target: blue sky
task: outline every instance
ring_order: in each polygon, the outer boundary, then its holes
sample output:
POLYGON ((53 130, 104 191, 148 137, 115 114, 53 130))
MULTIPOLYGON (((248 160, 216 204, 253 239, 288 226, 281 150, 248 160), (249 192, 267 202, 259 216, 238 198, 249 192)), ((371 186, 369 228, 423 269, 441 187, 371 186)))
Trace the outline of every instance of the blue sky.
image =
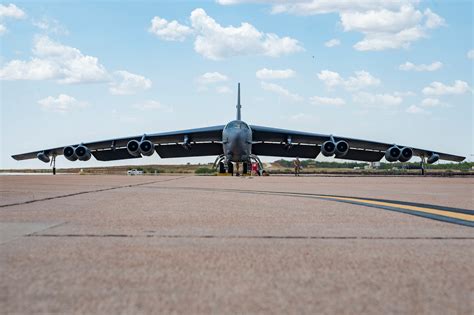
MULTIPOLYGON (((17 162, 10 158, 11 154, 76 143, 139 134, 224 124, 235 117, 236 83, 242 83, 243 118, 247 123, 389 142, 463 155, 473 160, 473 7, 472 1, 427 1, 405 0, 388 1, 256 0, 220 0, 216 1, 142 1, 138 2, 100 1, 61 1, 2 2, 0 9, 1 168, 46 167, 44 163, 37 160, 17 162)), ((162 163, 211 162, 215 158, 161 160, 155 155, 136 163, 162 163)), ((62 158, 58 160, 58 167, 73 167, 105 165, 94 160, 72 163, 62 158)))

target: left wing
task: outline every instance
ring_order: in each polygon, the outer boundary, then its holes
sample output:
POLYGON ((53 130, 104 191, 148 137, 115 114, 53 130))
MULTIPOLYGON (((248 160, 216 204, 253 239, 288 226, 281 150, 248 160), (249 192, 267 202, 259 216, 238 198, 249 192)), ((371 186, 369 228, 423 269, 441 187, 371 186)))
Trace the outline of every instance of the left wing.
POLYGON ((340 141, 346 142, 348 146, 344 153, 338 155, 336 152, 327 156, 333 155, 337 158, 344 159, 370 162, 379 161, 385 156, 390 160, 393 152, 391 151, 395 146, 400 150, 397 159, 392 161, 409 159, 412 155, 427 158, 429 163, 433 163, 440 159, 458 162, 464 161, 465 157, 461 156, 438 152, 438 151, 415 148, 409 146, 384 143, 372 141, 336 136, 273 128, 253 125, 251 127, 253 134, 253 141, 252 152, 259 155, 311 158, 315 158, 322 150, 325 155, 324 144, 329 141, 336 144, 340 141), (407 155, 403 157, 405 151, 407 155), (407 156, 411 151, 411 156, 407 156))
POLYGON ((139 142, 146 140, 151 142, 150 150, 147 155, 151 155, 155 150, 163 158, 214 155, 222 154, 222 133, 224 125, 177 131, 142 135, 77 144, 35 151, 11 156, 16 160, 21 160, 37 158, 45 162, 49 162, 49 157, 54 156, 63 155, 66 148, 72 147, 74 149, 82 146, 86 148, 86 153, 91 152, 88 156, 93 155, 97 160, 106 161, 137 158, 141 158, 141 154, 130 154, 126 144, 133 140, 139 142))

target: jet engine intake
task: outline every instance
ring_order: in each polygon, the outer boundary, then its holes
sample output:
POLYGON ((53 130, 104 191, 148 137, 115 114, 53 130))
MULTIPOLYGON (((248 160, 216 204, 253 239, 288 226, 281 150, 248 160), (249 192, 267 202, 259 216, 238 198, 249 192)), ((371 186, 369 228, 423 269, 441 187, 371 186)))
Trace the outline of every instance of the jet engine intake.
POLYGON ((47 163, 50 162, 50 157, 46 154, 43 152, 41 152, 37 154, 37 158, 43 162, 47 163))
POLYGON ((140 150, 140 152, 142 155, 149 156, 153 155, 155 148, 154 144, 150 141, 149 140, 145 140, 141 142, 140 142, 139 146, 140 150))
POLYGON ((337 142, 335 147, 336 147, 335 153, 336 157, 343 157, 348 153, 349 149, 349 144, 345 141, 343 140, 341 140, 337 142))
POLYGON ((412 149, 408 147, 405 147, 401 149, 401 153, 399 159, 400 162, 405 162, 409 161, 412 157, 413 155, 413 151, 412 149))
POLYGON ((63 155, 70 161, 76 161, 78 158, 75 153, 75 148, 72 146, 68 146, 63 149, 63 155))
POLYGON ((321 152, 324 156, 328 157, 334 155, 334 154, 336 151, 336 143, 333 143, 335 142, 329 140, 329 141, 324 142, 321 148, 321 152))
POLYGON ((127 144, 127 150, 130 155, 138 157, 139 155, 140 157, 140 143, 136 140, 130 140, 127 144))
POLYGON ((398 161, 401 155, 401 151, 399 147, 395 145, 391 147, 385 152, 385 159, 390 162, 393 162, 398 161))
POLYGON ((427 162, 428 164, 432 164, 439 160, 439 158, 440 158, 438 154, 434 153, 433 153, 428 157, 427 162))
POLYGON ((80 145, 75 148, 75 154, 80 161, 88 161, 91 157, 91 153, 89 149, 85 146, 84 145, 80 145))

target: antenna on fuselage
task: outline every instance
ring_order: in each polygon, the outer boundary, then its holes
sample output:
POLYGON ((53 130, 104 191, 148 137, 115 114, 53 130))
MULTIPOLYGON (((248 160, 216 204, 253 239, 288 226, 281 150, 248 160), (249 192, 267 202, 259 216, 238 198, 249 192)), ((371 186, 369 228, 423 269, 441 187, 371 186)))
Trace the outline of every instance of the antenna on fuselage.
POLYGON ((237 115, 236 119, 239 120, 241 120, 241 106, 242 108, 240 101, 240 83, 238 83, 238 91, 237 106, 236 105, 237 111, 237 115))

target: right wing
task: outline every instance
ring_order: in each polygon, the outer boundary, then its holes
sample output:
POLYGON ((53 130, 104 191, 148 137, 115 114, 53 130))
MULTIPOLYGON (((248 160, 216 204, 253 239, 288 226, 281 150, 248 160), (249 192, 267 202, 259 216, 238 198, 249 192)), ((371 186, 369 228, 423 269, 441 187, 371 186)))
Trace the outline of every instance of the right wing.
MULTIPOLYGON (((125 159, 140 158, 140 155, 136 156, 130 154, 126 147, 128 142, 132 140, 140 141, 144 139, 151 141, 155 146, 155 149, 161 158, 182 157, 217 155, 222 154, 222 133, 224 125, 216 126, 184 130, 169 132, 158 133, 104 140, 71 145, 74 147, 81 145, 85 146, 97 160, 104 161, 120 160, 125 159)), ((47 156, 56 156, 63 155, 63 151, 66 146, 46 149, 14 155, 11 158, 18 160, 32 159, 37 158, 39 154, 43 153, 47 156)))

